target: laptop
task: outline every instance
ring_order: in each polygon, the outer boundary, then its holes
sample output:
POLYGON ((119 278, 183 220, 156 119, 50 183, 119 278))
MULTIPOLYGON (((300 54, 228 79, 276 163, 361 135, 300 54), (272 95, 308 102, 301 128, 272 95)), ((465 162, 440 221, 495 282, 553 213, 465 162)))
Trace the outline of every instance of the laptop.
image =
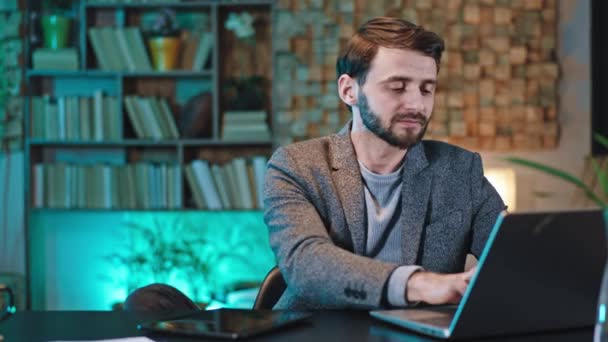
POLYGON ((604 214, 601 210, 579 210, 577 211, 510 213, 504 212, 499 215, 478 263, 478 267, 459 305, 435 307, 431 306, 389 310, 374 310, 370 312, 371 316, 426 335, 446 339, 470 338, 594 326, 600 286, 607 254, 604 214))

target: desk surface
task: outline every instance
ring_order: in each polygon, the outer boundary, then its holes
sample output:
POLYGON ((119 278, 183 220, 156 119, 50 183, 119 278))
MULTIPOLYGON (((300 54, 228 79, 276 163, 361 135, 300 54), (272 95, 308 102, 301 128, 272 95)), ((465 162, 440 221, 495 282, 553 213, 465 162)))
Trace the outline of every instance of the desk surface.
MULTIPOLYGON (((4 336, 4 342, 36 342, 60 340, 93 340, 136 336, 143 335, 135 328, 138 323, 158 318, 151 315, 145 315, 122 312, 100 311, 54 311, 20 312, 0 323, 0 334, 4 336)), ((365 311, 313 311, 313 318, 308 322, 302 323, 251 339, 246 341, 287 341, 291 342, 306 341, 330 341, 334 342, 347 341, 406 341, 419 342, 432 340, 373 319, 365 311)), ((589 328, 550 333, 492 339, 494 341, 592 341, 593 329, 589 328)), ((169 337, 161 341, 176 342, 196 341, 194 339, 169 337)))

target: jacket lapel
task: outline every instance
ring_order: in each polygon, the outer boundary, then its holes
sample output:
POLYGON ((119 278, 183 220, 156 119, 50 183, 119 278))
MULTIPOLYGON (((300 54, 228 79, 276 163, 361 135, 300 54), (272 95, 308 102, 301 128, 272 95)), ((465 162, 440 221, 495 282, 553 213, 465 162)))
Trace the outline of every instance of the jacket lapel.
POLYGON ((417 257, 426 216, 432 181, 432 173, 422 171, 428 164, 422 143, 419 143, 410 148, 406 156, 403 176, 402 199, 403 206, 402 217, 402 222, 404 222, 403 245, 403 262, 407 265, 411 265, 416 263, 417 257))
POLYGON ((367 232, 366 228, 365 217, 364 191, 359 167, 349 134, 350 130, 350 122, 339 133, 331 136, 332 142, 332 157, 333 179, 336 185, 337 190, 351 235, 353 242, 353 248, 355 253, 361 255, 365 255, 366 236, 367 232))

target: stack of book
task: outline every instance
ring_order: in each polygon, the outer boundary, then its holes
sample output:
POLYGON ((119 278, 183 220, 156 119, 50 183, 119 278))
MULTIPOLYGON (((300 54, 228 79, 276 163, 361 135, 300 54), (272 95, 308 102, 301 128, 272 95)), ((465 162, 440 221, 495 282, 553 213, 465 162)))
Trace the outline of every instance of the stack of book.
POLYGON ((223 165, 211 164, 205 160, 195 160, 185 167, 185 174, 191 191, 195 206, 200 209, 218 210, 227 209, 263 209, 263 200, 264 178, 267 161, 266 156, 256 156, 248 159, 238 157, 223 165))
POLYGON ((76 48, 49 49, 50 48, 37 48, 32 55, 32 59, 33 69, 52 70, 78 70, 79 66, 78 53, 76 48))
POLYGON ((140 29, 137 27, 113 27, 105 26, 103 27, 93 27, 89 29, 88 34, 94 52, 97 59, 98 65, 101 70, 144 71, 152 71, 151 63, 142 36, 140 29))
POLYGON ((124 103, 127 110, 127 113, 135 132, 138 138, 158 140, 175 139, 179 139, 179 134, 174 117, 165 98, 130 96, 124 97, 124 103))
POLYGON ((265 111, 226 111, 223 115, 222 138, 227 141, 265 141, 270 140, 271 136, 269 126, 267 122, 267 115, 265 111))
POLYGON ((43 164, 34 165, 33 184, 33 206, 37 208, 88 208, 111 209, 125 208, 130 209, 151 209, 180 208, 182 199, 180 172, 180 165, 157 164, 141 162, 127 165, 94 164, 90 165, 79 165, 63 163, 43 164))
POLYGON ((117 97, 105 96, 100 90, 95 92, 93 97, 64 96, 55 98, 48 96, 32 96, 31 101, 31 113, 32 121, 31 133, 33 138, 60 141, 97 141, 120 140, 122 136, 120 115, 117 97))

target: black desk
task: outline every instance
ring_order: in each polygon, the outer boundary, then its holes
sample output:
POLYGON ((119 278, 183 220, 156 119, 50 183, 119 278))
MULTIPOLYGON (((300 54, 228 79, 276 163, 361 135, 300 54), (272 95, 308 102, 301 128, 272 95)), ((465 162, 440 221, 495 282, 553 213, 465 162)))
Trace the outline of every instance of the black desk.
MULTIPOLYGON (((4 336, 4 342, 37 342, 59 340, 90 340, 137 336, 142 334, 136 329, 137 323, 157 318, 151 315, 147 316, 123 312, 98 311, 72 312, 55 311, 35 312, 20 312, 4 321, 0 322, 0 334, 4 336)), ((313 342, 329 341, 333 342, 370 341, 428 341, 432 340, 383 323, 369 317, 367 312, 359 311, 315 311, 310 322, 298 324, 248 341, 281 341, 296 342, 300 341, 313 342)), ((592 341, 593 328, 550 333, 492 339, 492 341, 592 341)), ((163 337, 160 341, 176 342, 201 341, 186 338, 163 337)))

